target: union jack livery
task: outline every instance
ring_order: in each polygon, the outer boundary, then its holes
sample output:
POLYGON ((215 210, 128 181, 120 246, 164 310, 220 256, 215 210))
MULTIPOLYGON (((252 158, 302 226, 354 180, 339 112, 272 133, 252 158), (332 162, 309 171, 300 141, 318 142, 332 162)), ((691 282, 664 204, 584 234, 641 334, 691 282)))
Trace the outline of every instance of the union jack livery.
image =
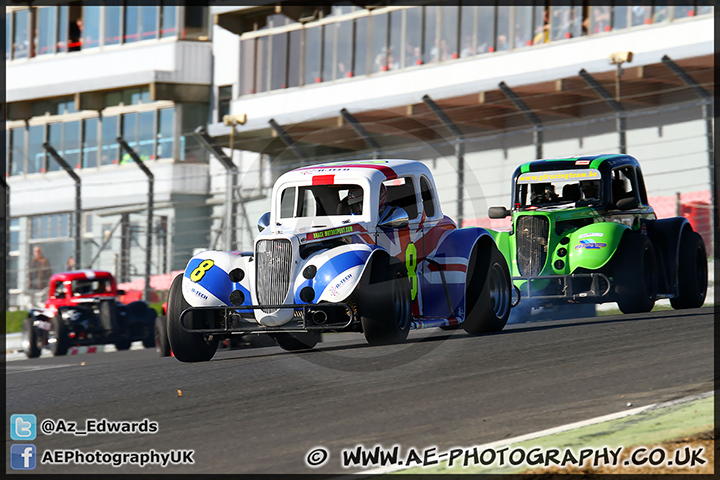
POLYGON ((503 330, 512 306, 512 287, 507 263, 487 230, 476 227, 460 228, 441 211, 432 174, 423 163, 409 160, 366 160, 303 167, 283 174, 273 186, 271 210, 260 218, 253 252, 205 251, 194 256, 173 283, 169 292, 167 334, 173 352, 180 362, 207 361, 214 355, 220 338, 236 334, 269 333, 284 350, 312 349, 323 332, 361 331, 371 345, 403 342, 411 329, 461 326, 472 335, 503 330))

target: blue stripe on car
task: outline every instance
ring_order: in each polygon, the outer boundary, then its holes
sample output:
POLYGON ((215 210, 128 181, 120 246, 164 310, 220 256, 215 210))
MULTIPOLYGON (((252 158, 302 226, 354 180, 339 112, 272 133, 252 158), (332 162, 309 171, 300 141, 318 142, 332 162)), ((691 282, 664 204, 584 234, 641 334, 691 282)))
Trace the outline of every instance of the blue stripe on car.
POLYGON ((295 292, 295 303, 305 303, 300 300, 299 294, 302 289, 307 286, 311 286, 315 291, 315 297, 311 303, 316 303, 322 293, 331 281, 343 272, 353 267, 365 264, 371 252, 364 250, 357 250, 344 253, 332 258, 318 268, 316 275, 313 279, 309 279, 304 281, 295 292))
MULTIPOLYGON (((250 291, 244 287, 239 283, 234 283, 229 280, 227 272, 214 264, 205 274, 197 284, 201 286, 217 298, 227 305, 232 305, 229 299, 229 295, 233 290, 238 289, 246 296, 243 305, 249 305, 251 301, 250 291)), ((201 264, 205 259, 196 258, 190 260, 185 270, 184 275, 189 281, 191 272, 201 264)))

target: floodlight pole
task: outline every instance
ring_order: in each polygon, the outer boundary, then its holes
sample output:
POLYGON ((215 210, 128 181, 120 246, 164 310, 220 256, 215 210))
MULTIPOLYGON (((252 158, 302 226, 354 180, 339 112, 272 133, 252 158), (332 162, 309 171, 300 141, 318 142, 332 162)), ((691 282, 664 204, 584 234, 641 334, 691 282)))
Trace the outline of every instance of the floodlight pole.
POLYGON ((145 173, 148 178, 148 195, 147 218, 145 270, 145 285, 143 298, 147 302, 151 302, 150 271, 152 248, 152 230, 154 199, 154 176, 137 154, 126 142, 122 136, 118 136, 117 141, 122 148, 126 151, 138 167, 145 173))
POLYGON ((703 115, 706 125, 706 131, 709 175, 711 188, 710 189, 712 210, 712 220, 711 229, 712 233, 717 231, 718 220, 720 219, 716 202, 716 192, 713 135, 713 97, 703 88, 682 68, 666 55, 664 55, 661 60, 666 66, 698 95, 703 101, 703 115))
POLYGON ((380 145, 375 140, 365 129, 362 125, 347 109, 343 108, 340 112, 343 117, 350 125, 353 129, 365 142, 369 147, 373 149, 373 159, 377 159, 382 153, 380 145))
POLYGON ((625 154, 627 153, 626 142, 626 125, 625 110, 621 103, 614 99, 604 87, 588 73, 585 69, 581 69, 579 74, 588 85, 616 112, 616 120, 617 130, 619 134, 619 147, 620 153, 625 154))
POLYGON ((81 257, 81 217, 82 213, 81 198, 81 179, 69 165, 48 142, 44 142, 43 147, 67 173, 75 182, 75 211, 74 256, 75 268, 78 269, 82 268, 81 257))
POLYGON ((536 148, 536 159, 543 159, 543 125, 540 119, 512 89, 503 81, 499 83, 499 87, 501 90, 511 101, 534 125, 533 132, 534 141, 536 148))
POLYGON ((456 137, 455 145, 457 161, 457 194, 456 192, 458 226, 463 227, 464 213, 463 195, 464 187, 464 170, 465 138, 462 132, 436 103, 427 94, 422 97, 423 101, 438 118, 456 137))

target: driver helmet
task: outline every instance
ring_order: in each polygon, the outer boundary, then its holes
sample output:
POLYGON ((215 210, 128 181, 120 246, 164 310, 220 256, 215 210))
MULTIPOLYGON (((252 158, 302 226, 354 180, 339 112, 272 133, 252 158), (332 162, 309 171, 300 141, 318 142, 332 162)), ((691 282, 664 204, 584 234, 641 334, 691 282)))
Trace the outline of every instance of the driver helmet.
POLYGON ((583 198, 587 199, 590 198, 598 198, 599 194, 600 182, 599 180, 585 180, 579 182, 583 194, 583 198))
POLYGON ((357 187, 349 190, 347 200, 352 215, 358 215, 362 213, 363 203, 363 191, 361 187, 357 187))

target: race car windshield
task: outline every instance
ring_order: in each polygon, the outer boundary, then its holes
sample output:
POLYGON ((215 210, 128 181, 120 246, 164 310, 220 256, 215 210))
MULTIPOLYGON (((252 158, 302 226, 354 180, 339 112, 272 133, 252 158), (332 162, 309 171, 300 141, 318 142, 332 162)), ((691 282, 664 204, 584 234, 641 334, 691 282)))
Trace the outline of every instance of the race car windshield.
POLYGON ((364 191, 361 186, 353 184, 335 184, 331 185, 317 185, 294 187, 289 187, 283 190, 281 195, 280 218, 296 218, 305 217, 362 215, 364 206, 364 191))
POLYGON ((521 174, 517 180, 515 200, 518 207, 522 208, 556 206, 571 204, 578 206, 584 206, 597 205, 601 203, 601 173, 595 169, 564 170, 544 172, 529 172, 521 174))
POLYGON ((79 296, 112 293, 112 284, 110 279, 84 279, 80 280, 72 280, 72 292, 73 296, 79 296))

